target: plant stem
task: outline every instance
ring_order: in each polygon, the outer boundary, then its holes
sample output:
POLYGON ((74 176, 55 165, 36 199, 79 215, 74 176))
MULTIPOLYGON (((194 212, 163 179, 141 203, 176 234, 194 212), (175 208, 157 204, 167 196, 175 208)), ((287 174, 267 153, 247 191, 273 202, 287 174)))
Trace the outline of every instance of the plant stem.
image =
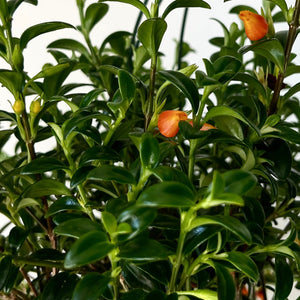
POLYGON ((38 295, 38 293, 31 281, 26 271, 22 268, 20 268, 20 271, 24 278, 27 282, 29 286, 35 297, 39 296, 38 295))
POLYGON ((193 182, 194 169, 195 159, 195 152, 197 145, 197 140, 195 139, 191 139, 190 142, 189 160, 188 172, 188 176, 191 181, 193 182))
POLYGON ((287 41, 285 49, 285 60, 283 72, 279 72, 275 85, 274 91, 270 104, 268 114, 271 115, 276 113, 278 109, 278 102, 280 97, 280 93, 287 68, 289 62, 292 49, 297 34, 297 30, 299 26, 300 6, 300 0, 296 0, 295 8, 293 18, 289 25, 289 29, 287 41))
POLYGON ((188 12, 188 8, 185 8, 182 23, 180 37, 179 44, 177 62, 177 69, 180 70, 181 68, 182 59, 183 41, 184 34, 185 28, 187 17, 188 12))

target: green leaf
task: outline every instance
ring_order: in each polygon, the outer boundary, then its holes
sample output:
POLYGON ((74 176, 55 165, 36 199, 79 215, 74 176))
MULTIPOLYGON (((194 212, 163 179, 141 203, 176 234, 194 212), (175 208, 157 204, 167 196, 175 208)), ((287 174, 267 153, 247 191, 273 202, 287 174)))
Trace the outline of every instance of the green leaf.
POLYGON ((135 179, 131 173, 127 170, 121 167, 119 167, 111 165, 104 165, 99 167, 98 167, 90 171, 87 176, 87 179, 92 180, 98 180, 115 181, 124 184, 134 184, 136 183, 135 179))
POLYGON ((217 292, 207 289, 196 289, 198 290, 190 291, 177 291, 176 293, 179 295, 186 295, 195 297, 199 299, 212 300, 218 300, 218 296, 217 292))
POLYGON ((71 64, 69 63, 61 63, 53 66, 51 65, 47 65, 43 67, 42 71, 37 74, 33 77, 34 81, 36 79, 48 77, 55 75, 59 73, 60 73, 66 69, 70 68, 71 64))
POLYGON ((118 75, 118 79, 120 91, 123 100, 124 100, 128 102, 131 102, 135 96, 135 92, 136 90, 135 86, 135 82, 132 77, 127 71, 123 70, 119 70, 118 75))
POLYGON ((161 244, 157 241, 143 237, 140 238, 137 238, 121 246, 120 247, 120 252, 118 256, 122 259, 137 261, 154 261, 167 259, 167 257, 172 253, 168 250, 161 244))
POLYGON ((172 3, 168 5, 164 12, 163 13, 162 18, 165 19, 168 14, 173 10, 177 8, 199 7, 206 8, 210 9, 211 8, 209 4, 204 1, 200 0, 174 0, 176 1, 172 1, 172 3))
POLYGON ((58 170, 67 169, 67 166, 65 165, 60 161, 54 158, 48 157, 39 157, 28 163, 30 164, 25 165, 21 172, 21 174, 37 174, 55 170, 58 170))
POLYGON ((98 98, 96 97, 98 97, 100 93, 105 92, 103 91, 105 90, 101 89, 95 88, 97 89, 94 89, 85 95, 82 99, 80 103, 80 108, 86 107, 94 100, 98 98))
POLYGON ((97 273, 89 273, 83 277, 77 284, 74 291, 72 298, 72 300, 80 300, 84 299, 91 300, 97 300, 103 294, 107 287, 110 281, 110 278, 104 275, 97 273))
POLYGON ((113 214, 110 213, 106 211, 103 211, 101 217, 105 230, 111 235, 112 234, 117 230, 117 221, 113 214))
POLYGON ((95 262, 99 260, 107 255, 114 249, 114 245, 109 242, 106 233, 99 231, 92 231, 85 234, 78 239, 71 247, 65 258, 64 265, 65 269, 70 269, 74 268, 91 263, 95 262))
POLYGON ((41 300, 50 300, 54 299, 67 300, 71 299, 73 292, 74 289, 76 285, 79 280, 78 276, 74 274, 70 274, 66 272, 60 272, 50 279, 47 283, 43 291, 41 298, 41 300))
POLYGON ((48 45, 48 48, 56 48, 74 51, 76 51, 83 55, 88 59, 89 59, 90 55, 88 51, 85 46, 76 40, 70 39, 60 39, 53 42, 48 45))
POLYGON ((140 11, 142 11, 146 18, 149 19, 150 17, 150 13, 146 6, 141 1, 137 0, 101 0, 98 2, 103 2, 107 1, 116 2, 127 3, 132 5, 136 7, 140 11))
POLYGON ((231 116, 227 116, 221 115, 223 116, 218 116, 214 117, 215 125, 217 128, 221 128, 223 130, 222 131, 226 132, 231 135, 237 138, 238 139, 243 140, 244 138, 244 136, 243 131, 239 122, 237 119, 231 116))
POLYGON ((286 18, 288 13, 288 8, 286 3, 285 0, 267 0, 271 2, 272 2, 280 7, 281 10, 284 14, 286 18))
POLYGON ((215 263, 214 266, 215 267, 218 280, 218 299, 227 300, 234 300, 235 298, 235 284, 233 280, 233 277, 227 268, 222 266, 222 265, 215 263))
POLYGON ((255 186, 257 182, 256 178, 252 173, 241 170, 231 170, 222 174, 222 176, 225 182, 225 192, 228 193, 234 193, 239 195, 243 195, 248 192, 251 188, 255 186))
POLYGON ((90 4, 86 10, 86 11, 84 19, 84 24, 87 31, 90 32, 97 23, 105 16, 108 11, 109 8, 107 4, 101 3, 92 3, 91 6, 90 4))
POLYGON ((170 181, 171 182, 164 182, 156 184, 144 190, 138 198, 136 204, 140 206, 153 207, 190 207, 194 205, 194 201, 195 197, 192 191, 188 187, 183 184, 178 182, 174 182, 170 181))
POLYGON ((48 213, 47 211, 46 217, 48 217, 54 214, 64 211, 73 210, 77 211, 81 211, 83 210, 81 206, 78 202, 76 198, 71 196, 64 196, 53 202, 53 203, 49 208, 48 213))
POLYGON ((235 110, 230 107, 224 106, 217 106, 211 108, 206 115, 204 121, 205 122, 209 120, 219 116, 230 116, 235 118, 243 122, 253 129, 259 136, 260 134, 260 132, 258 128, 249 120, 239 112, 235 110))
POLYGON ((12 228, 9 234, 8 240, 9 246, 13 254, 16 254, 18 250, 19 250, 23 243, 26 239, 29 233, 22 228, 16 226, 12 228))
POLYGON ((41 208, 41 204, 35 199, 31 198, 23 198, 17 205, 16 212, 17 212, 23 208, 26 207, 36 206, 40 206, 41 208))
POLYGON ((218 259, 227 261, 234 265, 237 269, 243 273, 248 277, 254 281, 257 282, 259 278, 259 272, 257 266, 249 256, 241 252, 234 251, 230 251, 232 252, 224 253, 215 256, 214 259, 218 259))
POLYGON ((245 46, 239 49, 240 53, 244 54, 249 51, 253 51, 253 52, 262 56, 271 61, 276 65, 277 65, 281 72, 284 73, 284 60, 285 62, 284 54, 284 50, 280 42, 276 39, 270 39, 268 40, 264 40, 256 42, 249 46, 245 46))
POLYGON ((58 30, 61 29, 69 28, 76 29, 72 25, 67 23, 61 22, 48 22, 44 23, 41 23, 30 27, 25 30, 22 34, 20 40, 20 45, 21 49, 25 49, 29 41, 38 36, 45 33, 58 30))
POLYGON ((167 28, 167 24, 163 19, 159 18, 153 18, 145 21, 141 24, 138 30, 138 37, 140 41, 143 45, 149 54, 154 60, 157 55, 160 46, 162 39, 167 28))
POLYGON ((96 231, 101 231, 102 233, 102 229, 101 225, 86 218, 77 218, 73 219, 67 220, 60 224, 54 228, 54 232, 58 235, 66 236, 75 238, 79 238, 89 232, 96 231))
POLYGON ((209 197, 203 200, 204 201, 200 203, 200 207, 206 209, 215 206, 224 205, 233 205, 244 206, 244 201, 239 195, 231 193, 225 193, 213 197, 209 197))
POLYGON ((11 92, 15 99, 19 99, 19 93, 21 92, 22 88, 23 81, 23 77, 21 73, 14 71, 7 70, 1 69, 0 72, 0 83, 5 87, 11 92))
POLYGON ((233 217, 229 216, 223 216, 219 215, 221 216, 200 216, 195 219, 191 222, 189 230, 191 230, 199 226, 211 224, 215 224, 220 225, 226 229, 230 231, 240 238, 242 240, 248 244, 251 244, 252 240, 251 234, 246 226, 237 219, 233 217))
POLYGON ((148 133, 144 133, 141 140, 140 147, 139 152, 140 150, 140 157, 143 168, 154 168, 158 165, 160 156, 159 155, 159 144, 157 140, 152 134, 148 133))
POLYGON ((0 275, 0 290, 2 290, 6 282, 7 278, 9 275, 10 270, 12 266, 12 260, 11 256, 6 256, 1 260, 0 265, 1 272, 0 275))
POLYGON ((179 89, 185 96, 189 101, 193 109, 193 113, 197 113, 199 106, 199 95, 197 87, 191 79, 182 73, 178 71, 174 71, 171 70, 167 71, 160 71, 159 74, 165 79, 169 81, 179 89))
POLYGON ((31 185, 23 192, 22 196, 28 198, 32 198, 51 195, 71 195, 71 193, 69 189, 62 183, 56 180, 50 179, 43 179, 41 180, 36 182, 31 185))
POLYGON ((282 100, 283 101, 285 101, 290 98, 295 94, 299 92, 300 90, 300 83, 297 83, 297 84, 293 86, 283 95, 282 100))
POLYGON ((275 263, 276 280, 275 287, 275 295, 274 300, 280 300, 287 299, 293 287, 294 280, 293 277, 293 273, 285 258, 278 256, 276 256, 275 263))

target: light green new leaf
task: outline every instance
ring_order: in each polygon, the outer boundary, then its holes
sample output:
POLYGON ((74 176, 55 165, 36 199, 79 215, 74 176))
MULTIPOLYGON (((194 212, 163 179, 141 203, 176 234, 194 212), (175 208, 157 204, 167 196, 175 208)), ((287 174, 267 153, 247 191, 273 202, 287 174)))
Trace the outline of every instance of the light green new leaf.
POLYGON ((21 49, 27 48, 26 47, 29 41, 38 36, 45 33, 58 30, 61 29, 70 28, 75 29, 73 25, 63 22, 48 22, 44 23, 41 23, 30 27, 25 30, 21 36, 20 41, 20 45, 21 49))
POLYGON ((218 296, 217 292, 207 289, 197 289, 199 290, 189 291, 177 291, 176 293, 179 295, 186 295, 195 297, 199 299, 212 300, 218 300, 218 296))
POLYGON ((211 8, 209 4, 204 1, 200 0, 174 0, 176 1, 172 1, 171 4, 169 4, 163 13, 162 18, 165 19, 168 14, 173 10, 177 8, 181 8, 196 7, 208 8, 209 9, 211 8))
POLYGON ((138 30, 138 37, 140 41, 143 45, 149 54, 153 59, 156 57, 159 48, 164 34, 167 28, 167 23, 161 18, 153 18, 145 21, 141 24, 138 30))

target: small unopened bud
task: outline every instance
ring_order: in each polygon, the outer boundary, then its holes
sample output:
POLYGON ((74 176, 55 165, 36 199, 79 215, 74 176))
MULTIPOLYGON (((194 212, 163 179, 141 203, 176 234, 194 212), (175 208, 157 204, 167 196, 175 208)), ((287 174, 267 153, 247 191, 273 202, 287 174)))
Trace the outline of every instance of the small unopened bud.
POLYGON ((14 111, 17 115, 19 115, 23 113, 25 108, 24 102, 21 100, 16 100, 12 107, 14 111))
POLYGON ((32 101, 30 107, 30 113, 35 114, 35 115, 39 113, 41 111, 41 107, 40 100, 34 100, 36 101, 32 101))

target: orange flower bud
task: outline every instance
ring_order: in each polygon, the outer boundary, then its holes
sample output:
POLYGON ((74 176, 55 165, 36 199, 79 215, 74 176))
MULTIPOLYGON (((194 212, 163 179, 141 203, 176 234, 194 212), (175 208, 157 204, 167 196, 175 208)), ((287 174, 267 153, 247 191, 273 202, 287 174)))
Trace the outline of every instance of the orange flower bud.
POLYGON ((256 41, 262 38, 267 34, 268 30, 268 24, 264 17, 261 16, 250 11, 242 11, 239 13, 239 17, 244 23, 245 31, 248 38, 253 41, 256 41))
POLYGON ((206 131, 212 129, 218 129, 216 127, 208 123, 207 123, 203 124, 203 125, 200 130, 202 131, 206 131))
POLYGON ((187 115, 185 112, 181 111, 168 110, 163 112, 159 115, 158 123, 158 127, 161 134, 167 137, 173 137, 177 134, 179 130, 179 126, 178 125, 179 121, 183 121, 187 120, 187 115))

